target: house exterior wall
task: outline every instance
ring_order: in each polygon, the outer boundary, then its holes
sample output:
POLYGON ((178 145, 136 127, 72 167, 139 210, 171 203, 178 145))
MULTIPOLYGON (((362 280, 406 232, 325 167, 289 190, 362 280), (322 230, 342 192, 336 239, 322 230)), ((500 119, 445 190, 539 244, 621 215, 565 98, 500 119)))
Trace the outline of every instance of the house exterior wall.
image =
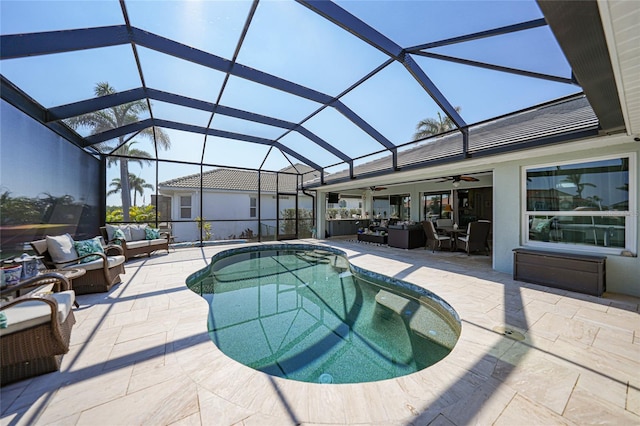
MULTIPOLYGON (((579 161, 607 155, 633 153, 637 158, 640 151, 640 144, 633 141, 631 137, 625 135, 621 136, 604 136, 580 142, 527 151, 518 159, 498 163, 494 169, 494 216, 495 220, 494 235, 494 267, 497 271, 513 273, 513 248, 523 247, 524 237, 521 230, 521 222, 523 215, 521 200, 523 196, 521 188, 522 180, 522 168, 533 165, 567 161, 579 161)), ((640 274, 640 260, 637 256, 638 248, 640 222, 637 209, 631 212, 634 217, 636 246, 633 252, 635 257, 608 254, 606 262, 606 280, 608 292, 640 296, 640 282, 637 278, 640 274)), ((636 170, 630 173, 630 179, 635 179, 636 199, 640 198, 638 174, 636 170)))
MULTIPOLYGON (((257 237, 259 222, 263 225, 262 232, 275 232, 275 227, 277 223, 277 202, 275 194, 261 194, 260 212, 256 204, 256 217, 251 217, 251 208, 250 199, 258 196, 257 192, 211 191, 205 191, 202 200, 203 204, 202 215, 211 225, 211 240, 237 239, 249 229, 257 237), (260 221, 257 220, 260 213, 260 221)), ((194 221, 200 214, 200 198, 199 191, 186 188, 182 190, 160 190, 161 194, 171 197, 171 204, 172 216, 174 220, 194 221), (187 218, 180 218, 181 209, 180 202, 181 196, 191 196, 191 216, 187 218)), ((172 231, 176 242, 198 241, 201 235, 196 222, 173 222, 172 231)), ((295 196, 291 195, 280 196, 279 207, 281 211, 295 208, 295 196)), ((306 196, 299 196, 299 208, 311 210, 312 206, 311 198, 306 196)))
MULTIPOLYGON (((640 151, 640 144, 627 135, 595 137, 576 142, 554 145, 484 158, 470 159, 460 163, 434 167, 379 178, 374 184, 391 184, 393 179, 409 181, 421 179, 427 179, 461 173, 470 173, 484 171, 492 171, 492 180, 471 184, 465 182, 460 188, 493 186, 493 199, 492 203, 493 216, 492 265, 495 270, 507 273, 513 273, 513 248, 524 247, 525 237, 522 224, 524 219, 522 197, 524 197, 522 172, 525 167, 566 161, 581 162, 604 156, 630 154, 636 158, 635 164, 637 170, 640 151)), ((630 206, 634 222, 635 247, 631 247, 633 256, 623 256, 622 252, 615 254, 607 254, 606 267, 606 280, 608 292, 640 296, 640 260, 637 256, 640 237, 640 221, 636 204, 635 210, 630 206)), ((413 199, 419 199, 421 193, 452 189, 450 183, 423 182, 418 184, 404 185, 395 185, 391 188, 394 194, 410 193, 412 197, 411 218, 415 221, 420 221, 420 209, 414 207, 413 199)), ((640 201, 640 173, 636 170, 630 170, 629 177, 635 181, 635 201, 640 201)), ((317 217, 318 235, 323 237, 325 228, 324 213, 321 209, 317 217)), ((321 188, 329 192, 347 191, 345 183, 345 190, 338 185, 321 188)), ((557 251, 572 252, 572 247, 557 247, 557 251)), ((318 200, 324 200, 324 193, 318 193, 318 200)), ((383 191, 375 195, 385 195, 390 191, 383 191)), ((319 207, 323 208, 323 203, 319 203, 319 207)))

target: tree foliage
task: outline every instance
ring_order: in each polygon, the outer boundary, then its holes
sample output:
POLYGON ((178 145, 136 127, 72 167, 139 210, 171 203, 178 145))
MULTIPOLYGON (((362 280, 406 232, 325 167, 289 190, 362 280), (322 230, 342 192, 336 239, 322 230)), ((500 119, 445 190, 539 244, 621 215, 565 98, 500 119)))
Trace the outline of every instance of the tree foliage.
MULTIPOLYGON (((454 122, 449 117, 438 112, 437 114, 437 118, 427 118, 420 121, 416 126, 416 131, 414 135, 414 140, 418 140, 426 137, 443 133, 453 129, 456 127, 454 122)), ((455 111, 459 113, 461 111, 461 107, 455 107, 455 111)))
MULTIPOLYGON (((148 112, 148 105, 146 101, 138 100, 75 117, 64 121, 74 129, 85 127, 90 130, 91 135, 98 134, 130 124, 140 122, 140 115, 148 112)), ((108 166, 119 164, 120 168, 120 174, 122 206, 124 221, 129 221, 129 209, 131 205, 131 191, 128 178, 130 162, 138 163, 141 167, 150 164, 153 157, 145 151, 134 148, 136 141, 126 141, 126 135, 121 135, 118 139, 115 146, 109 143, 98 144, 97 148, 102 152, 108 152, 112 155, 107 158, 108 166)), ((154 142, 158 148, 165 149, 170 148, 170 138, 164 130, 156 127, 150 127, 139 132, 137 136, 148 139, 154 142)), ((94 96, 99 97, 116 94, 116 90, 106 82, 99 82, 94 88, 94 96)))
MULTIPOLYGON (((144 189, 148 189, 152 190, 154 189, 153 185, 147 183, 144 179, 129 173, 129 187, 133 194, 133 205, 136 206, 137 204, 137 194, 143 195, 144 189)), ((111 195, 116 194, 121 192, 122 187, 120 178, 114 178, 110 184, 113 189, 108 191, 106 195, 111 195)))

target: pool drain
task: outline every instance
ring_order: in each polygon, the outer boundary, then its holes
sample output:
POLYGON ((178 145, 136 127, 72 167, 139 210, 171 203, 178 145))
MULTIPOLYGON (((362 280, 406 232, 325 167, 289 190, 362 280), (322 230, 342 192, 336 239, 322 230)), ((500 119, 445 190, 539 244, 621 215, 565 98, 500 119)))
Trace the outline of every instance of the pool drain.
POLYGON ((327 373, 324 373, 319 376, 319 383, 324 384, 328 384, 333 383, 333 379, 332 375, 327 373))
POLYGON ((514 340, 521 341, 525 340, 525 335, 515 330, 508 328, 504 326, 498 326, 496 327, 492 330, 514 340))

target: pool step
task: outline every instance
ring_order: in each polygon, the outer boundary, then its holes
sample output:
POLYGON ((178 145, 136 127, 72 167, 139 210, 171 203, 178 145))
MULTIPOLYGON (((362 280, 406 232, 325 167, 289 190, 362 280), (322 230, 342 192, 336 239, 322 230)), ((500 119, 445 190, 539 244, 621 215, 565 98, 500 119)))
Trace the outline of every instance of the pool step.
POLYGON ((312 263, 316 263, 327 264, 331 263, 331 259, 329 257, 335 255, 328 255, 320 253, 314 252, 305 252, 301 253, 296 253, 296 257, 305 261, 312 263))
POLYGON ((439 315, 428 307, 413 299, 389 292, 385 290, 380 290, 376 295, 375 299, 378 304, 398 314, 408 325, 412 331, 451 350, 456 343, 458 335, 446 324, 439 315))

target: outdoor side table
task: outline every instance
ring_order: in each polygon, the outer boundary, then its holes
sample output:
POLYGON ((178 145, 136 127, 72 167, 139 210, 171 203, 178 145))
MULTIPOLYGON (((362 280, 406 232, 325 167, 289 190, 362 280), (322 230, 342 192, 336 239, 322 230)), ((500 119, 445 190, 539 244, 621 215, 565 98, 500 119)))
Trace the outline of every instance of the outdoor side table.
POLYGON ((72 271, 70 270, 65 270, 52 269, 41 271, 33 277, 22 280, 14 285, 6 286, 0 289, 0 299, 5 300, 11 300, 11 298, 19 297, 30 292, 34 288, 50 284, 56 285, 56 289, 60 292, 60 279, 52 276, 45 276, 49 273, 57 273, 64 276, 71 290, 71 279, 67 277, 70 276, 76 278, 85 274, 86 270, 77 269, 72 271))
MULTIPOLYGON (((82 276, 86 274, 86 270, 78 268, 71 268, 69 269, 46 269, 39 272, 43 274, 51 272, 58 273, 65 276, 69 282, 71 289, 73 289, 73 280, 82 276)), ((79 307, 77 300, 73 302, 75 307, 79 307)))

